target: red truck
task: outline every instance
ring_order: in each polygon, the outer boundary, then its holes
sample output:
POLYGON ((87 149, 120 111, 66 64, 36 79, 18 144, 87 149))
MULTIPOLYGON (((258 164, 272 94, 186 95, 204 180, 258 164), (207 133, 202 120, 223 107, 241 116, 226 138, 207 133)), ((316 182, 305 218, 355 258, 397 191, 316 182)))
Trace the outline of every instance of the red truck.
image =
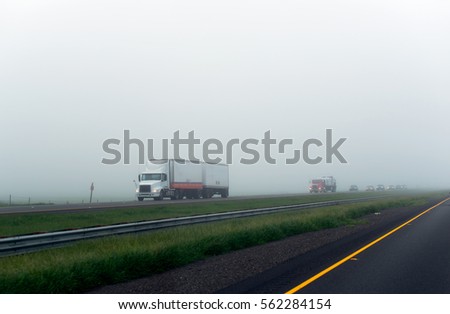
POLYGON ((328 191, 332 192, 336 192, 336 181, 334 177, 332 176, 323 176, 323 177, 311 180, 309 187, 310 194, 311 193, 315 192, 316 193, 328 192, 328 191))

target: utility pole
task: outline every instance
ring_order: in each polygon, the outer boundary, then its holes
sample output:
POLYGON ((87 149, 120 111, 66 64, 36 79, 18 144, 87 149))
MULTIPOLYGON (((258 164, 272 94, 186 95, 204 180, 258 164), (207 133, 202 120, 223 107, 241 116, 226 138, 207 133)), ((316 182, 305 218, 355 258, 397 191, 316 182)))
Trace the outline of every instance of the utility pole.
POLYGON ((92 197, 94 189, 94 184, 92 181, 90 189, 91 192, 90 195, 90 203, 92 203, 92 197))

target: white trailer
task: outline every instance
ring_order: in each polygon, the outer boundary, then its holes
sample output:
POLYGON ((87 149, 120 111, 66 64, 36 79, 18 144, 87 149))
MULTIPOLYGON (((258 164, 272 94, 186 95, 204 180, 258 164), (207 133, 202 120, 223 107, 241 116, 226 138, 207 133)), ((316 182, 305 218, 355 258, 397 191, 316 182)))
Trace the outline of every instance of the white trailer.
POLYGON ((229 180, 228 165, 220 164, 216 164, 202 163, 202 180, 203 184, 202 197, 205 198, 209 198, 216 194, 220 194, 223 198, 228 196, 229 180))
POLYGON ((161 160, 154 160, 147 166, 147 170, 138 175, 139 185, 136 191, 136 195, 139 201, 143 201, 146 198, 152 198, 156 200, 161 200, 166 197, 173 199, 194 198, 209 198, 217 194, 223 197, 228 197, 229 191, 228 165, 220 164, 211 164, 199 162, 191 162, 186 160, 165 159, 161 160))

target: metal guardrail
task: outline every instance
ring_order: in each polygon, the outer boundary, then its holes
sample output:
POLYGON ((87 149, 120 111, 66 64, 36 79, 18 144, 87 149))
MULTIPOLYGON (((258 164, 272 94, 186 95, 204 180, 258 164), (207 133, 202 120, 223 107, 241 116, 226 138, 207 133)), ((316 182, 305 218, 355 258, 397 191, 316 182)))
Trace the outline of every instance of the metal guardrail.
POLYGON ((0 239, 0 256, 16 255, 40 250, 51 247, 61 246, 71 242, 114 235, 133 233, 148 231, 179 226, 211 222, 234 218, 240 218, 286 211, 330 206, 360 202, 387 197, 385 196, 372 197, 330 201, 291 205, 245 210, 222 213, 200 215, 176 218, 130 223, 80 229, 39 234, 9 237, 0 239))

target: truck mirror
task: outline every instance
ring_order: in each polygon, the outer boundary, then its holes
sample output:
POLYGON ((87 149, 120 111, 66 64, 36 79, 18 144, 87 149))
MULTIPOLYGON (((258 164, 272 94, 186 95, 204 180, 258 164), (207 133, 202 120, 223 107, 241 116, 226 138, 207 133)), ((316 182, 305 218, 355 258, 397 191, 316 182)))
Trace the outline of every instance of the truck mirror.
POLYGON ((141 179, 141 176, 139 174, 138 176, 138 180, 140 183, 141 179))

